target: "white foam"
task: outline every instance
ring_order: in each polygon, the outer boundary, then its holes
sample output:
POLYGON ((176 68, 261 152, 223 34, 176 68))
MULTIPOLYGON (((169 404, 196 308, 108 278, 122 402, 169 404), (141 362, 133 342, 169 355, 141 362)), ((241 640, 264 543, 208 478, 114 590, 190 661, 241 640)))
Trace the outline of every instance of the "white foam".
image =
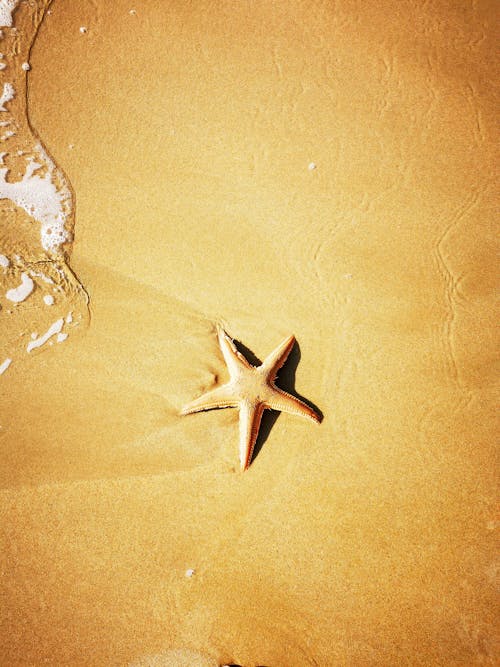
POLYGON ((60 343, 67 339, 68 338, 68 334, 66 333, 59 333, 57 336, 57 342, 60 343))
POLYGON ((43 296, 43 300, 46 305, 50 306, 54 304, 54 298, 52 295, 48 294, 47 294, 43 296))
POLYGON ((72 323, 73 319, 72 312, 69 312, 69 313, 66 318, 66 323, 68 324, 72 323))
POLYGON ((30 63, 27 62, 23 62, 21 66, 24 71, 30 71, 31 67, 30 63))
POLYGON ((0 375, 2 375, 9 367, 12 361, 12 359, 8 358, 4 360, 5 361, 1 364, 0 365, 0 375))
POLYGON ((34 286, 34 282, 29 275, 23 272, 21 275, 21 283, 18 287, 11 289, 6 292, 6 298, 13 302, 19 303, 23 301, 30 295, 33 290, 34 286))
POLYGON ((37 348, 44 344, 50 338, 56 334, 60 333, 64 323, 64 319, 60 317, 60 319, 53 323, 49 328, 46 333, 29 343, 28 342, 27 351, 28 353, 33 349, 37 348))
MULTIPOLYGON (((40 233, 42 246, 46 251, 57 253, 61 245, 69 239, 69 235, 65 228, 65 223, 72 209, 72 202, 70 190, 56 166, 39 143, 35 148, 42 160, 42 164, 30 157, 27 166, 26 171, 21 181, 10 183, 6 180, 8 169, 4 167, 0 168, 0 199, 9 199, 26 212, 41 224, 41 229, 40 233), (35 173, 42 165, 46 167, 46 174, 42 177, 35 173), (54 181, 56 176, 61 184, 58 189, 54 181)), ((0 164, 3 165, 4 152, 0 156, 0 164)))
POLYGON ((4 105, 13 99, 15 95, 15 91, 14 87, 11 83, 7 82, 3 86, 3 90, 2 94, 0 98, 0 111, 4 112, 8 111, 7 110, 4 105))
POLYGON ((0 0, 0 27, 11 27, 13 23, 12 14, 14 10, 19 2, 19 0, 0 0))
POLYGON ((10 264, 9 258, 2 254, 0 254, 0 266, 7 268, 10 264))

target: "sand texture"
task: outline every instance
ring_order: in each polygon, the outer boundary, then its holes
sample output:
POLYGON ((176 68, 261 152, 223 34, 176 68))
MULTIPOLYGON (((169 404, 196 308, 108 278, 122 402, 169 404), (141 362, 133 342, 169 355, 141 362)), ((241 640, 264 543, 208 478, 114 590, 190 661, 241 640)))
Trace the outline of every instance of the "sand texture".
POLYGON ((412 0, 179 1, 25 0, 1 3, 0 164, 0 665, 155 667, 366 667, 498 665, 500 656, 495 625, 499 579, 494 400, 498 396, 497 367, 495 127, 498 71, 495 56, 497 3, 412 0), (256 364, 292 332, 298 341, 276 383, 317 408, 323 418, 319 425, 290 414, 266 412, 253 461, 246 473, 238 469, 238 410, 227 409, 180 416, 181 407, 229 378, 215 334, 220 323, 256 364))

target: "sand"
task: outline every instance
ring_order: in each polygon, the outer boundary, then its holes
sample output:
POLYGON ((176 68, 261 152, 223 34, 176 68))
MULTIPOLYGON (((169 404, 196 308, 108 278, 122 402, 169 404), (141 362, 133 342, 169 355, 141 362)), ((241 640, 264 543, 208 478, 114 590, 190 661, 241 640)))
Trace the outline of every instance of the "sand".
POLYGON ((5 63, 0 82, 13 84, 16 96, 5 102, 4 164, 9 170, 0 181, 0 395, 1 665, 248 667, 494 665, 500 659, 495 624, 498 579, 494 401, 496 389, 494 173, 495 107, 495 2, 347 1, 162 2, 158 1, 19 2, 0 44, 5 63), (238 471, 238 411, 226 409, 179 417, 182 406, 229 377, 215 334, 219 323, 259 361, 292 332, 298 343, 277 382, 322 411, 320 426, 287 414, 267 413, 253 463, 247 472, 238 471), (15 303, 6 297, 9 289, 24 297, 15 303))

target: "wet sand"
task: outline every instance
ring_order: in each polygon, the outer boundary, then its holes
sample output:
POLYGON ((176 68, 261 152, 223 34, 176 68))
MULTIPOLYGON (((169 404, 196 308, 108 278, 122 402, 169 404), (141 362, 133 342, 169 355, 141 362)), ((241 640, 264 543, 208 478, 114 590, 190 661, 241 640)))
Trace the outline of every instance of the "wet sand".
POLYGON ((494 3, 459 6, 453 2, 252 2, 65 2, 54 0, 44 17, 29 56, 27 108, 31 127, 66 177, 74 199, 74 239, 57 254, 36 247, 38 227, 16 208, 12 214, 27 230, 19 251, 14 221, 3 222, 1 240, 12 264, 3 274, 9 290, 40 259, 67 271, 54 307, 42 304, 42 282, 15 308, 0 298, 5 345, 14 361, 0 377, 0 503, 3 559, 1 664, 214 666, 232 663, 248 667, 496 664, 495 597, 497 589, 494 420, 494 114, 494 3), (277 383, 318 407, 324 418, 319 426, 287 414, 267 416, 251 469, 238 471, 238 411, 220 410, 179 417, 182 406, 229 377, 215 334, 219 322, 260 361, 290 332, 299 342, 277 383), (26 353, 23 346, 55 321, 55 306, 69 337, 26 353))

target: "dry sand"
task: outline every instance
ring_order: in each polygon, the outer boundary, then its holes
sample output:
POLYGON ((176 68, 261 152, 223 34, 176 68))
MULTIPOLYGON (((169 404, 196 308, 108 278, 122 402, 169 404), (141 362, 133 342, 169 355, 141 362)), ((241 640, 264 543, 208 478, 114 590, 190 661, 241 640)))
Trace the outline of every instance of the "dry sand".
MULTIPOLYGON (((41 247, 41 222, 7 198, 0 200, 0 252, 9 259, 9 267, 0 266, 1 343, 12 364, 0 376, 1 665, 214 667, 230 662, 246 667, 496 665, 495 596, 499 588, 495 514, 494 388, 494 1, 22 1, 14 13, 14 28, 4 28, 2 81, 16 81, 16 97, 6 105, 18 136, 4 139, 9 181, 20 180, 34 155, 37 133, 60 170, 63 169, 72 199, 65 199, 66 241, 58 247, 41 247), (285 414, 267 419, 254 463, 246 473, 238 472, 238 415, 233 409, 179 417, 179 409, 192 399, 228 377, 215 335, 217 321, 262 360, 290 332, 299 344, 281 376, 282 385, 317 405, 325 418, 320 426, 285 414), (69 333, 59 344, 54 337, 28 354, 29 333, 40 335, 63 317, 60 333, 69 333), (3 294, 20 283, 23 272, 33 277, 34 290, 14 305, 3 294), (52 284, 33 274, 42 267, 52 284), (41 299, 55 294, 51 307, 41 299)), ((61 194, 63 171, 50 173, 61 194)))

